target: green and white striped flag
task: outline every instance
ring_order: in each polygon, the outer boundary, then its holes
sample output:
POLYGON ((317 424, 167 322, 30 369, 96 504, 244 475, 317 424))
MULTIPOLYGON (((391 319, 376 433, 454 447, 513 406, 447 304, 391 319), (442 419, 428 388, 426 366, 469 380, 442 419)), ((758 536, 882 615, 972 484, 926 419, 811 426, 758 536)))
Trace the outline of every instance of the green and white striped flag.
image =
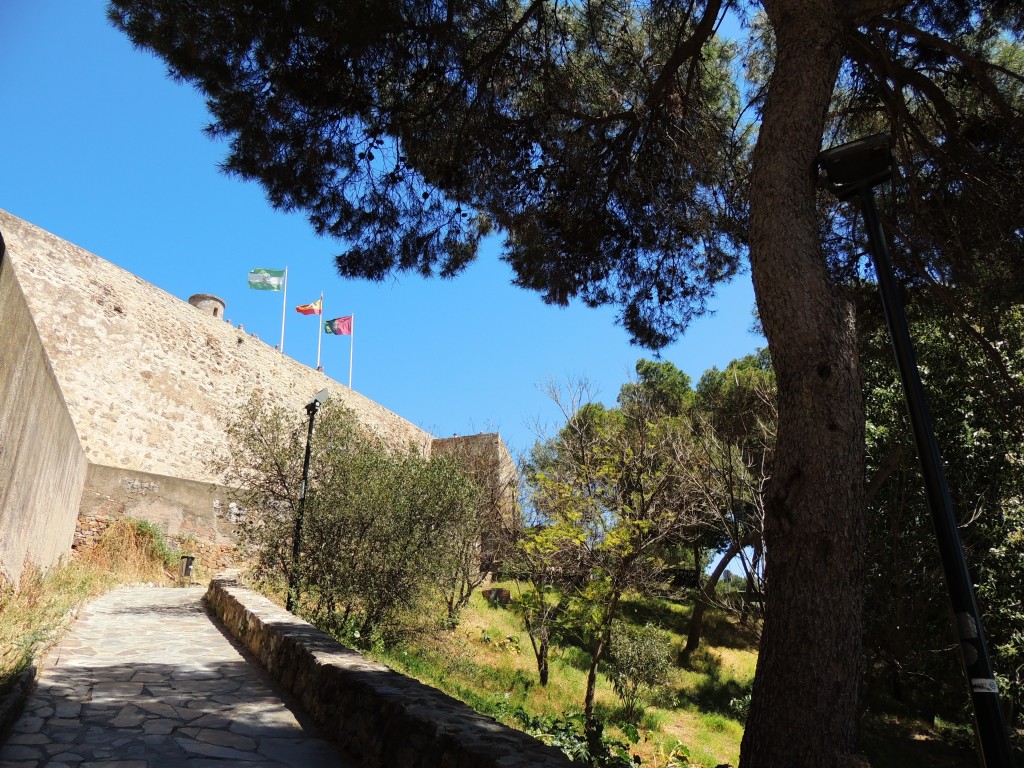
POLYGON ((281 291, 284 283, 285 270, 281 270, 261 268, 255 268, 248 273, 248 284, 250 288, 261 290, 281 291))

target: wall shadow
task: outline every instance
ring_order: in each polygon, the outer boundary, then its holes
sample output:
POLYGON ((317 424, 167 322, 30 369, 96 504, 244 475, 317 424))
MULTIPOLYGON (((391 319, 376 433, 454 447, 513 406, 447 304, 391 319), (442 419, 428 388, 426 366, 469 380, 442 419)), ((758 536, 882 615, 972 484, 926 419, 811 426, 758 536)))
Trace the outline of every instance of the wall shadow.
MULTIPOLYGON (((260 670, 244 660, 205 664, 184 659, 181 664, 135 663, 90 666, 87 656, 79 655, 72 663, 60 663, 45 671, 0 752, 0 765, 22 759, 72 763, 117 760, 146 760, 150 766, 229 764, 299 766, 355 765, 336 745, 317 737, 302 725, 303 716, 285 703, 260 670)), ((182 609, 158 608, 174 613, 182 609)))

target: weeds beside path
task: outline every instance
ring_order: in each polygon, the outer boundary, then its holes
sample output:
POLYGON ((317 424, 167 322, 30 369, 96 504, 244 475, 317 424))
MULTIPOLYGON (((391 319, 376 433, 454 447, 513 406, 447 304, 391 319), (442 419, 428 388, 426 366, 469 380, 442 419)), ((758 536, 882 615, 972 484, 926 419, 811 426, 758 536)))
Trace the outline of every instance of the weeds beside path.
POLYGON ((172 567, 178 556, 155 526, 125 517, 112 524, 98 543, 75 559, 55 566, 44 573, 31 566, 26 567, 18 584, 0 585, 0 699, 4 696, 22 673, 66 631, 79 607, 86 601, 119 585, 137 583, 164 583, 173 579, 172 567))

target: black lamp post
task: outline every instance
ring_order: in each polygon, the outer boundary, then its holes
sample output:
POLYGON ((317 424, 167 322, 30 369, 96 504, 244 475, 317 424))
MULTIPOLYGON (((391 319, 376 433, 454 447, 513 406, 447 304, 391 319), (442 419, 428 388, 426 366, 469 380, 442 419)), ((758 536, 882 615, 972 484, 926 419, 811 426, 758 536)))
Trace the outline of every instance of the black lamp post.
POLYGON ((301 484, 299 505, 294 530, 292 565, 290 572, 286 608, 289 612, 293 612, 298 600, 298 584, 300 557, 300 545, 308 480, 308 476, 311 452, 311 442, 315 416, 322 404, 327 401, 329 393, 327 389, 322 389, 306 406, 306 410, 309 417, 301 484))
POLYGON ((843 202, 858 196, 869 238, 883 306, 903 386, 938 542, 940 556, 952 605, 963 665, 970 685, 982 765, 991 768, 1013 767, 1013 760, 1007 727, 1004 721, 981 620, 957 525, 937 443, 927 407, 899 291, 874 199, 874 187, 891 177, 891 156, 889 135, 879 134, 830 149, 819 155, 818 162, 825 175, 828 188, 843 202))

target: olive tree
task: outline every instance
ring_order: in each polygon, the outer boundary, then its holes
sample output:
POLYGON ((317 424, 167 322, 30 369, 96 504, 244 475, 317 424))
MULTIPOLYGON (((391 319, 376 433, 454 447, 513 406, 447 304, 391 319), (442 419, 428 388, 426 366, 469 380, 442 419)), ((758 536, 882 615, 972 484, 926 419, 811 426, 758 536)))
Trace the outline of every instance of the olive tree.
MULTIPOLYGON (((432 620, 430 614, 440 603, 438 588, 462 568, 462 556, 478 537, 478 489, 454 456, 424 457, 418 450, 390 451, 362 431, 346 408, 328 402, 321 410, 313 437, 298 581, 301 593, 300 607, 322 625, 365 645, 432 620)), ((222 464, 224 480, 248 512, 240 527, 241 542, 262 579, 281 582, 289 572, 300 485, 305 418, 253 399, 228 429, 233 448, 222 464)))

